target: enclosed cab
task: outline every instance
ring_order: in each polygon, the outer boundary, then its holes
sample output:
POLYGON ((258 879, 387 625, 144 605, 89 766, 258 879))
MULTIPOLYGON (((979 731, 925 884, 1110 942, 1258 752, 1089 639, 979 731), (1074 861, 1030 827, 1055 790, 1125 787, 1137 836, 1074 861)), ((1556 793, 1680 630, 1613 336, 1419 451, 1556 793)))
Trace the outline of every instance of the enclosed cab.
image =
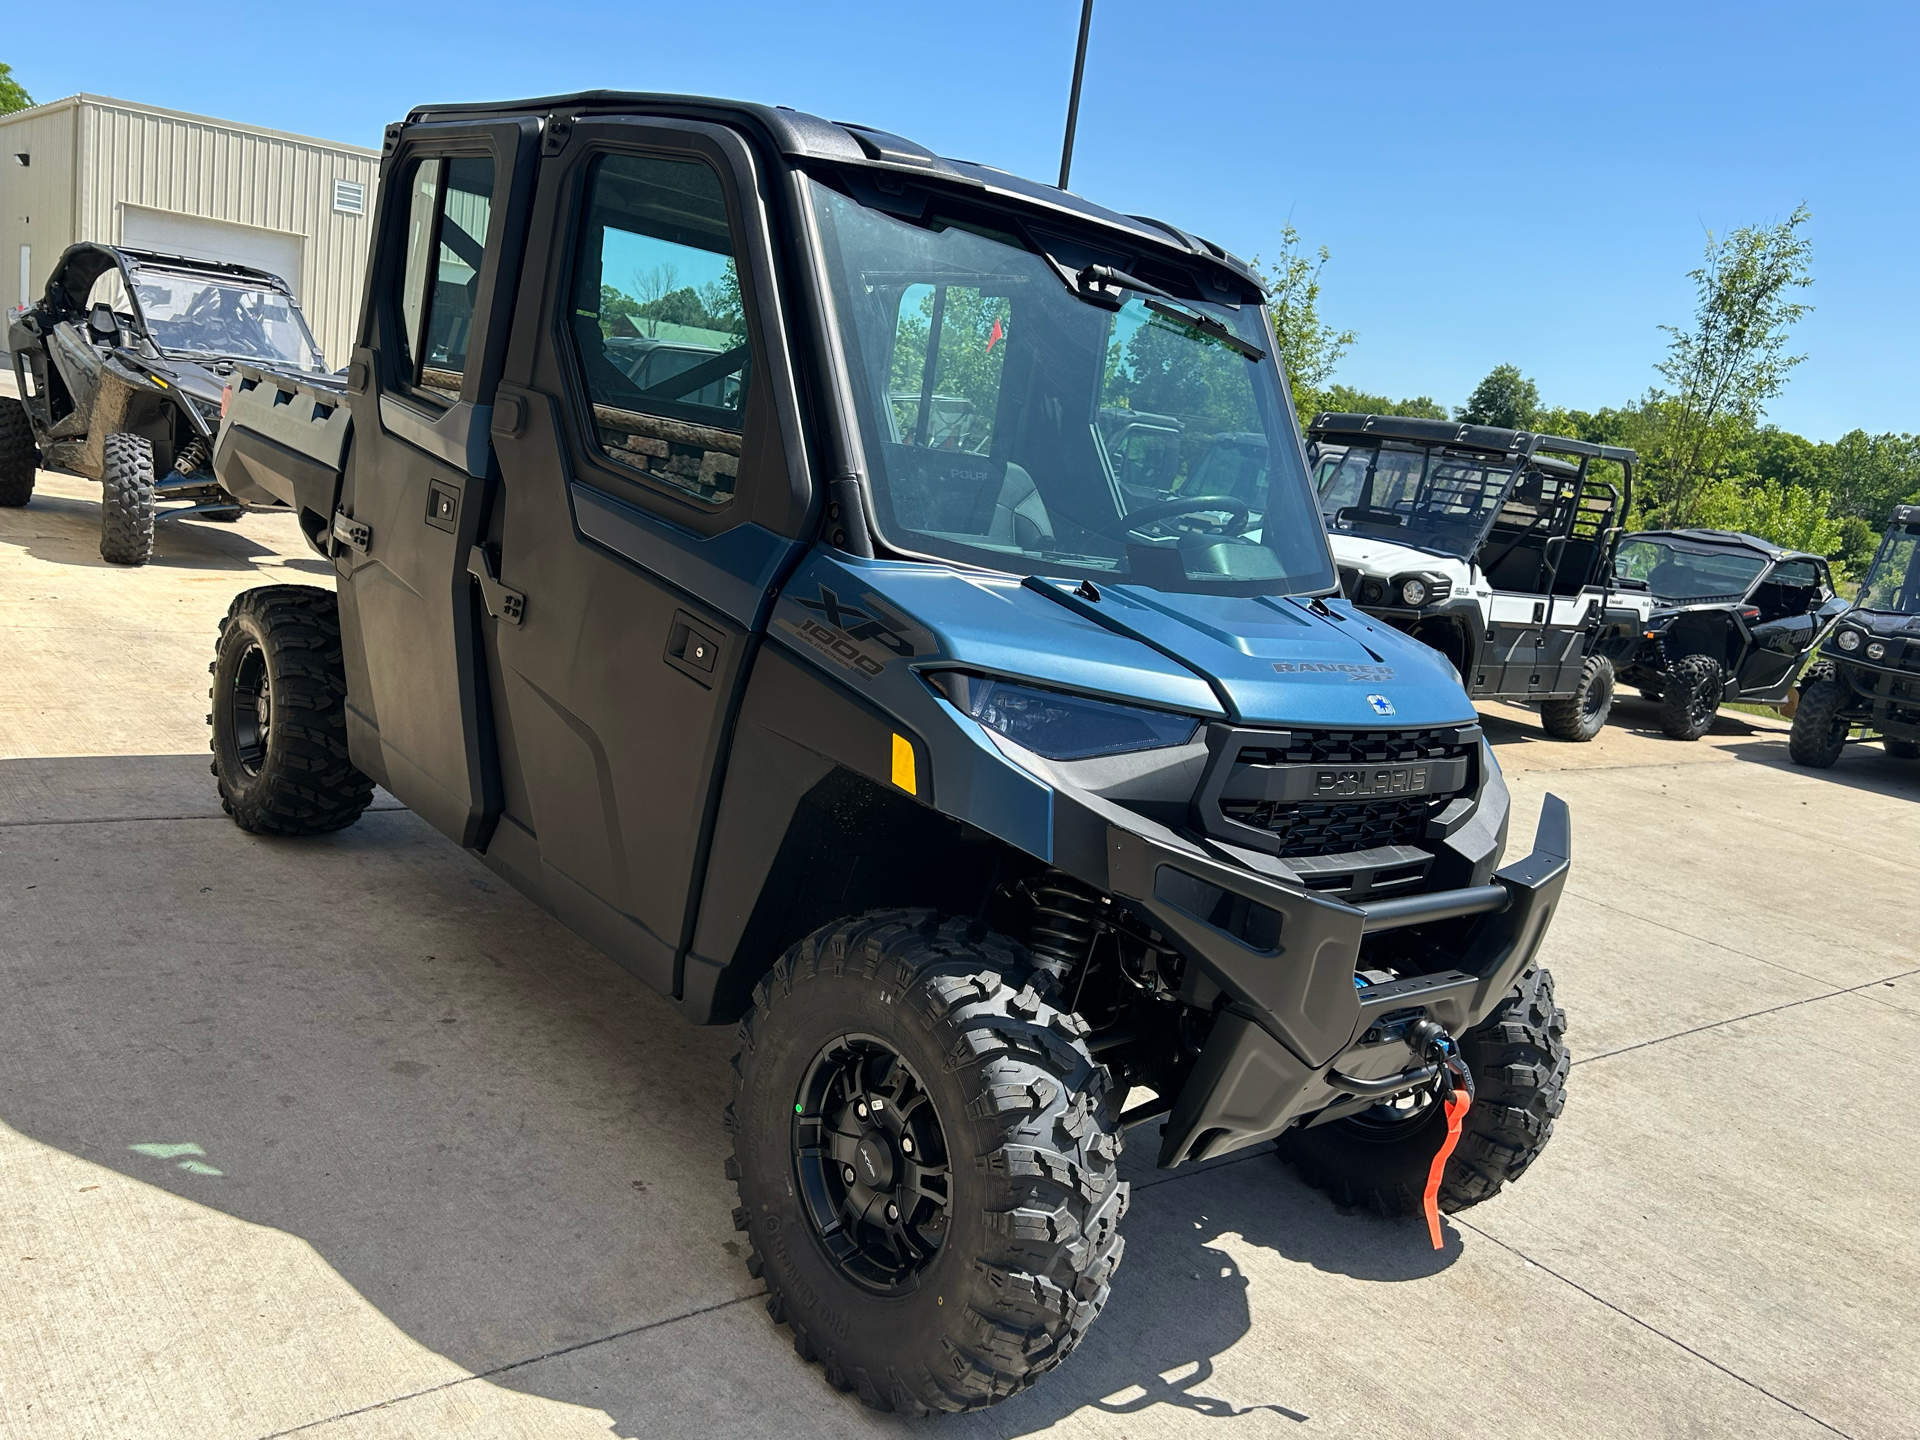
POLYGON ((338 588, 271 587, 238 598, 215 649, 212 740, 222 801, 247 829, 293 836, 350 825, 379 784, 699 1021, 743 1027, 730 1125, 749 1261, 802 1354, 871 1404, 918 1413, 992 1404, 1061 1361, 1107 1301, 1127 1192, 1117 1157, 1131 1127, 1170 1168, 1270 1140, 1343 1202, 1439 1218, 1518 1177, 1549 1137, 1568 1073, 1562 1018, 1536 956, 1571 863, 1567 807, 1549 798, 1530 855, 1508 863, 1509 797, 1470 702, 1445 658, 1341 599, 1258 276, 1215 244, 883 133, 772 108, 663 96, 598 94, 415 113, 388 134, 368 296, 342 396, 268 367, 242 371, 215 456, 223 484, 292 504, 338 588))
POLYGON ((103 485, 101 554, 111 562, 138 566, 150 558, 156 519, 237 519, 242 507, 217 484, 211 461, 225 391, 238 365, 263 363, 316 381, 327 375, 323 358, 286 283, 274 275, 245 267, 82 242, 68 249, 56 264, 41 302, 11 312, 9 340, 20 399, 0 399, 0 504, 28 504, 36 465, 97 480, 103 485), (160 502, 188 502, 159 511, 160 502))
POLYGON ((1612 701, 1615 662, 1632 643, 1648 610, 1644 597, 1619 594, 1610 584, 1612 551, 1631 500, 1635 452, 1536 433, 1403 417, 1329 413, 1316 416, 1308 433, 1315 488, 1346 597, 1366 612, 1435 648, 1453 664, 1472 698, 1540 705, 1544 726, 1560 739, 1590 740, 1605 723, 1612 701))
POLYGON ((1836 762, 1856 727, 1880 734, 1887 754, 1909 760, 1920 759, 1920 505, 1895 506, 1877 551, 1852 605, 1836 617, 1820 642, 1820 659, 1806 671, 1795 712, 1789 750, 1796 763, 1824 769, 1836 762))

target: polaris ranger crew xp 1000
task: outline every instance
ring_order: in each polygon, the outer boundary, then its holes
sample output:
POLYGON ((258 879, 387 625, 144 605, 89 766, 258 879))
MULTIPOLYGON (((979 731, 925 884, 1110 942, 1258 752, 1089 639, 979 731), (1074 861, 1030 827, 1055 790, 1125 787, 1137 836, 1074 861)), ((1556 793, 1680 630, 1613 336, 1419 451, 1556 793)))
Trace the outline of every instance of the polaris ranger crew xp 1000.
POLYGON ((872 1405, 915 1413, 975 1409, 1022 1389, 1072 1350, 1108 1298, 1127 1193, 1117 1166, 1125 1127, 1152 1120, 1168 1168, 1270 1139, 1342 1202, 1428 1217, 1487 1199, 1534 1161, 1560 1109, 1568 1062, 1550 977, 1534 961, 1570 864, 1567 807, 1548 799, 1530 856, 1502 868, 1509 795, 1448 662, 1340 599, 1258 279, 1210 242, 877 132, 764 106, 599 92, 520 104, 421 109, 387 133, 369 287, 344 397, 266 368, 243 373, 217 444, 222 484, 286 501, 337 572, 337 591, 271 586, 234 601, 213 660, 213 765, 225 805, 245 829, 294 836, 350 825, 379 784, 702 1023, 739 1023, 730 1166, 753 1270, 801 1354, 872 1405))
POLYGON ((1538 703, 1547 733, 1566 740, 1589 741, 1603 728, 1612 704, 1615 660, 1633 645, 1649 608, 1645 596, 1619 595, 1609 587, 1610 555, 1631 500, 1635 452, 1537 433, 1416 418, 1329 413, 1315 417, 1308 435, 1315 486, 1345 594, 1362 610, 1434 647, 1451 660, 1473 698, 1538 703))

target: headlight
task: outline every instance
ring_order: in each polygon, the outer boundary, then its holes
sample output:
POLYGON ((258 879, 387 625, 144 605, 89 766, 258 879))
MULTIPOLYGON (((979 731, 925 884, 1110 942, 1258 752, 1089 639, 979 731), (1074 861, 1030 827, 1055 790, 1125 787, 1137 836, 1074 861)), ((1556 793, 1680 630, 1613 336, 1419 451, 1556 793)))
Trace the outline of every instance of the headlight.
POLYGON ((949 671, 930 677, 947 698, 978 723, 1049 759, 1070 760, 1186 744, 1201 723, 1193 716, 1145 709, 1023 684, 949 671))
POLYGON ((1447 577, 1429 573, 1396 576, 1392 583, 1392 592, 1401 604, 1409 608, 1417 608, 1447 600, 1451 593, 1451 582, 1447 577))
POLYGON ((1875 641, 1867 645, 1866 652, 1867 657, 1877 661, 1884 659, 1887 652, 1887 647, 1883 642, 1875 641))
POLYGON ((1861 646, 1862 638, 1859 632, 1852 630, 1843 630, 1838 636, 1836 642, 1840 649, 1849 652, 1857 650, 1861 646))

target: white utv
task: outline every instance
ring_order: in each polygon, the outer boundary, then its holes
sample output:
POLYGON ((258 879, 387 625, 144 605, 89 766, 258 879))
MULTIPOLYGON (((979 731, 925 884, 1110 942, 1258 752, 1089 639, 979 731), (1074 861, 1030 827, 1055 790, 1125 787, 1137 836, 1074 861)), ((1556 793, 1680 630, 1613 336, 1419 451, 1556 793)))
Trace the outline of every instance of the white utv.
POLYGON ((1538 704, 1545 730, 1558 738, 1588 742, 1602 729, 1612 706, 1615 663, 1638 643, 1651 609, 1650 596, 1613 586, 1611 556, 1631 499, 1634 451, 1532 432, 1405 417, 1322 412, 1307 436, 1316 489, 1345 596, 1365 612, 1427 643, 1454 663, 1471 698, 1538 704))

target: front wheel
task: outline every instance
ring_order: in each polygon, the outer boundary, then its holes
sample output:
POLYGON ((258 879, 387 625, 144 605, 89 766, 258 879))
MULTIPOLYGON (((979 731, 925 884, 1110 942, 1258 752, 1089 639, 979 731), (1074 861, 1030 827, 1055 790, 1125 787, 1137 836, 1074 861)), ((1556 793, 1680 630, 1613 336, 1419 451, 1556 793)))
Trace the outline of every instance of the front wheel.
POLYGON ((109 563, 131 566, 145 565, 152 556, 154 538, 156 495, 152 443, 142 436, 125 433, 108 434, 104 443, 101 555, 109 563))
POLYGON ((750 1238, 749 1271, 766 1282, 769 1315, 791 1327, 800 1357, 821 1362, 828 1382, 872 1407, 919 1415, 980 1409, 1025 1388, 1071 1353, 1104 1305, 1123 1246, 1117 1230, 1128 1196, 1116 1168, 1121 1144, 1105 1071, 1086 1050, 1084 1023, 1040 997, 1021 948, 974 921, 892 910, 830 925, 791 948, 757 989, 741 1030, 729 1124, 736 1145, 727 1169, 741 1196, 734 1223, 750 1238))
POLYGON ((1541 707, 1542 722, 1547 733, 1559 739, 1587 743, 1595 738, 1606 723, 1614 697, 1615 679, 1613 664, 1606 656, 1596 654, 1586 657, 1575 692, 1570 697, 1545 701, 1541 707))
POLYGON ((211 671, 212 768, 224 810, 246 831, 288 836, 324 833, 351 825, 371 803, 374 785, 349 758, 345 720, 346 685, 336 597, 332 591, 291 585, 257 588, 237 595, 223 621, 211 671))
POLYGON ((1709 731, 1717 714, 1724 687, 1723 667, 1709 655, 1683 655, 1669 663, 1662 687, 1660 726, 1664 734, 1677 740, 1696 741, 1709 731))
MULTIPOLYGON (((1460 1055, 1472 1073, 1476 1092, 1463 1124, 1461 1137, 1443 1172, 1438 1198, 1440 1209, 1452 1213, 1489 1199, 1524 1173, 1547 1144, 1564 1103, 1570 1060, 1565 1038, 1566 1013, 1555 1005, 1552 977, 1545 969, 1525 973, 1483 1022, 1459 1038, 1460 1055)), ((1337 1203, 1390 1217, 1420 1214, 1430 1166, 1447 1132, 1444 1111, 1430 1090, 1374 1106, 1361 1114, 1284 1134, 1277 1144, 1282 1157, 1294 1165, 1308 1184, 1327 1190, 1337 1203)))
POLYGON ((39 457, 28 414, 22 402, 11 397, 0 397, 0 507, 20 507, 29 503, 34 488, 39 457))
POLYGON ((1802 689, 1789 736, 1789 756, 1795 763, 1812 768, 1830 768, 1841 757, 1851 725, 1844 713, 1852 701, 1851 689, 1836 676, 1829 674, 1802 689))

